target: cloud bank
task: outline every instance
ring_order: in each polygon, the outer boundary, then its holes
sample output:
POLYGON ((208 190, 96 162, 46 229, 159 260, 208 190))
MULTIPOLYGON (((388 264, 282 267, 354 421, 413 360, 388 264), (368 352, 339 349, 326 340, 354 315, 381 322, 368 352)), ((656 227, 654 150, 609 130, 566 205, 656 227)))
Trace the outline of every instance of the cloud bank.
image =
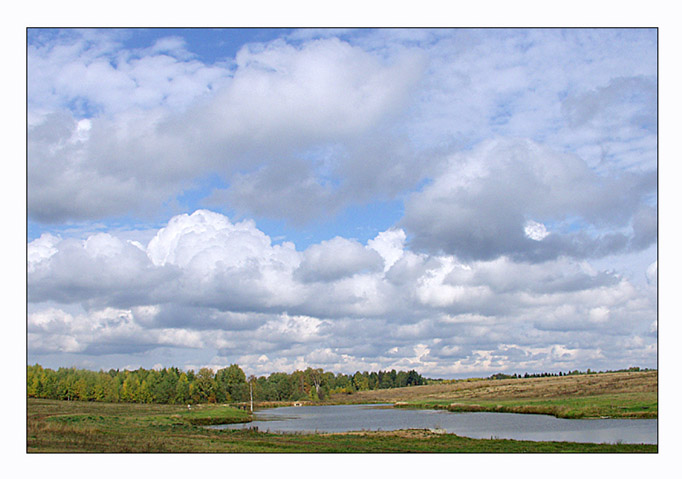
POLYGON ((613 272, 592 270, 587 264, 566 258, 550 260, 540 265, 516 262, 507 257, 462 263, 456 256, 415 253, 406 248, 403 230, 387 230, 365 244, 338 237, 297 251, 292 243, 276 244, 251 221, 233 222, 219 213, 202 210, 172 218, 146 246, 108 234, 96 234, 81 240, 63 239, 47 234, 29 243, 29 343, 33 354, 82 353, 96 356, 129 353, 145 354, 168 346, 201 350, 207 364, 236 361, 265 373, 267 368, 295 369, 297 362, 347 371, 373 367, 416 367, 435 375, 450 375, 477 370, 538 367, 548 360, 565 369, 586 363, 607 365, 625 355, 645 359, 656 346, 655 326, 656 288, 640 289, 613 272), (252 360, 254 350, 268 357, 267 365, 252 360))
POLYGON ((28 48, 29 92, 29 214, 34 220, 49 223, 97 219, 130 213, 169 216, 165 206, 207 176, 216 175, 226 184, 204 193, 207 204, 231 208, 246 216, 279 217, 298 225, 339 212, 348 205, 401 196, 447 167, 451 152, 471 147, 492 138, 526 138, 560 152, 569 151, 593 171, 576 174, 655 171, 657 119, 656 34, 646 29, 600 30, 431 30, 371 30, 345 35, 294 35, 265 43, 246 43, 234 57, 206 65, 189 51, 181 38, 163 38, 147 48, 124 48, 121 39, 96 30, 70 31, 44 39, 37 33, 28 48))

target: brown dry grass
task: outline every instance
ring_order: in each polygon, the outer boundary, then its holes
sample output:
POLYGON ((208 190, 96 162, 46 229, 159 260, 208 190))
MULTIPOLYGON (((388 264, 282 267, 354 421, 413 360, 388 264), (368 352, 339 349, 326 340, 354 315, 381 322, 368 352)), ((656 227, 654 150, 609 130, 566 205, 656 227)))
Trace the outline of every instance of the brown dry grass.
POLYGON ((356 392, 352 395, 337 395, 331 399, 355 403, 380 402, 456 402, 460 400, 491 400, 542 399, 640 393, 658 393, 658 371, 647 371, 645 372, 628 372, 589 374, 566 376, 500 380, 464 380, 448 384, 436 384, 393 389, 356 392))

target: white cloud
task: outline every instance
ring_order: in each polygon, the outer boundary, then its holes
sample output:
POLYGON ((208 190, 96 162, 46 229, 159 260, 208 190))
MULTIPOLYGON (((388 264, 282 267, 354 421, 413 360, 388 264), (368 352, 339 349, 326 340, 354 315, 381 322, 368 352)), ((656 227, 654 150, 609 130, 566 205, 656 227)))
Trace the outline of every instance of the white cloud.
MULTIPOLYGON (((237 55, 232 69, 204 65, 196 60, 159 53, 177 47, 177 40, 168 40, 145 52, 117 51, 102 38, 92 46, 79 37, 61 46, 43 45, 29 48, 30 125, 29 130, 29 186, 35 193, 29 199, 30 214, 41 222, 92 218, 134 212, 155 211, 197 179, 211 172, 239 182, 229 196, 236 206, 244 205, 252 213, 248 185, 255 170, 289 162, 294 169, 302 156, 329 142, 353 144, 355 136, 370 134, 375 142, 385 121, 401 112, 409 98, 409 90, 419 78, 423 63, 420 54, 403 52, 386 61, 338 39, 314 40, 295 47, 283 41, 245 46, 237 55), (70 107, 77 101, 85 102, 81 113, 70 107), (78 143, 64 142, 71 137, 78 137, 78 143), (239 203, 245 193, 250 200, 239 203), (83 129, 85 119, 91 128, 83 129)), ((262 204, 266 212, 281 213, 281 200, 262 204)), ((309 207, 304 197, 296 196, 298 210, 309 207)), ((295 208, 285 212, 295 217, 295 208)), ((348 201, 340 195, 335 201, 348 201)), ((328 212, 313 210, 314 215, 328 212)))
POLYGON ((228 268, 244 266, 251 259, 261 259, 282 252, 281 260, 296 258, 292 255, 285 259, 286 252, 293 249, 293 245, 286 243, 282 246, 271 246, 270 238, 256 228, 252 220, 234 224, 226 217, 220 214, 205 210, 199 210, 190 215, 186 214, 175 216, 166 227, 162 228, 149 243, 147 250, 150 259, 157 266, 172 264, 182 268, 208 270, 219 266, 228 268))
POLYGON ((608 320, 610 311, 607 307, 602 306, 600 307, 592 308, 589 313, 590 319, 596 322, 603 322, 608 320))
POLYGON ((182 329, 164 329, 159 331, 156 341, 162 346, 178 346, 190 348, 202 348, 205 344, 200 333, 196 331, 190 331, 182 329))
POLYGON ((307 316, 291 316, 284 314, 264 325, 255 333, 259 336, 266 338, 274 342, 308 342, 314 339, 318 336, 321 322, 319 319, 307 316))
POLYGON ((648 283, 653 284, 657 284, 658 272, 657 265, 657 261, 655 261, 647 268, 646 273, 646 278, 648 283))
POLYGON ((544 142, 560 150, 575 149, 592 167, 601 162, 604 145, 611 151, 613 160, 621 164, 651 169, 655 163, 655 146, 642 148, 641 138, 656 141, 650 130, 651 123, 638 121, 644 116, 650 121, 653 104, 647 96, 653 93, 657 71, 656 35, 654 30, 636 29, 568 30, 536 29, 520 30, 460 29, 436 32, 420 46, 429 52, 430 61, 425 88, 418 93, 418 101, 407 132, 419 142, 457 143, 466 147, 496 136, 524 137, 544 142), (583 105, 596 102, 604 107, 594 107, 594 128, 576 124, 567 113, 576 98, 584 99, 583 105), (617 153, 613 150, 620 142, 640 146, 617 153))
POLYGON ((68 332, 70 325, 74 320, 72 315, 56 308, 48 308, 32 314, 29 314, 27 322, 28 330, 30 332, 48 331, 55 332, 64 331, 68 332))
POLYGON ((410 367, 445 375, 519 368, 546 369, 549 364, 573 369, 655 364, 656 354, 657 133, 656 104, 657 46, 655 29, 575 30, 380 29, 356 31, 303 31, 273 42, 249 44, 223 63, 203 64, 180 36, 161 38, 142 48, 123 48, 121 32, 92 30, 35 33, 28 47, 28 219, 41 225, 97 220, 106 224, 47 233, 28 243, 29 355, 77 358, 96 364, 101 356, 123 364, 162 364, 228 364, 235 361, 262 373, 313 365, 340 370, 410 367), (211 205, 239 216, 286 220, 297 226, 320 218, 329 222, 346 207, 381 200, 404 202, 404 218, 364 243, 340 235, 298 251, 292 243, 277 244, 251 220, 235 221, 207 209, 178 215, 158 230, 119 231, 106 226, 111 217, 159 218, 185 211, 181 198, 188 189, 211 205), (201 187, 209 178, 219 178, 213 192, 201 187))
POLYGON ((357 368, 416 368, 436 374, 457 374, 517 367, 538 367, 549 362, 574 367, 596 358, 607 367, 623 355, 615 349, 634 334, 642 338, 642 345, 632 345, 639 358, 655 358, 655 331, 651 331, 652 318, 656 318, 656 292, 638 290, 626 280, 566 258, 541 264, 517 263, 507 258, 463 264, 453 256, 416 254, 405 248, 403 231, 390 229, 364 244, 341 238, 317 244, 300 253, 291 244, 276 245, 250 221, 234 223, 219 213, 201 210, 189 215, 177 215, 156 233, 145 250, 111 234, 95 233, 82 240, 45 235, 29 243, 29 350, 32 357, 48 354, 77 354, 90 358, 119 354, 144 354, 165 348, 194 352, 187 364, 217 364, 214 355, 227 364, 243 358, 245 367, 263 372, 308 365, 347 371, 357 368), (546 351, 531 361, 498 345, 512 342, 521 347, 546 351), (571 345, 571 353, 564 351, 545 349, 555 344, 571 345), (307 263, 313 277, 301 278, 300 268, 307 263), (598 346, 601 356, 590 355, 589 349, 598 346), (612 343, 602 339, 607 331, 612 343))
POLYGON ((377 237, 368 241, 368 246, 378 252, 384 260, 384 271, 388 271, 404 254, 404 248, 406 237, 405 232, 401 229, 392 229, 379 233, 377 237))
POLYGON ((187 53, 182 47, 183 41, 177 38, 159 39, 152 48, 140 51, 123 50, 116 37, 116 32, 109 33, 101 30, 73 30, 64 32, 44 42, 30 43, 28 49, 29 81, 29 110, 35 114, 33 121, 40 120, 40 113, 50 110, 58 110, 75 103, 80 114, 86 114, 93 110, 112 115, 134 108, 153 109, 161 105, 177 107, 186 106, 192 101, 220 85, 229 72, 219 67, 206 65, 187 57, 187 53))
POLYGON ((656 175, 652 173, 630 173, 604 177, 591 170, 584 161, 575 155, 558 152, 529 140, 500 139, 485 142, 470 152, 454 155, 444 170, 428 185, 408 198, 402 225, 413 235, 412 244, 418 248, 434 252, 443 251, 466 259, 491 259, 506 255, 525 260, 542 261, 564 255, 575 257, 594 257, 646 248, 656 239, 650 213, 646 214, 641 227, 642 234, 626 232, 627 225, 640 217, 643 200, 656 191, 656 175), (554 228, 549 236, 544 225, 550 222, 557 224, 561 229, 554 228), (529 216, 543 221, 526 220, 529 216), (580 224, 577 230, 571 225, 580 224))
POLYGON ((29 272, 33 271, 39 263, 49 258, 57 252, 56 245, 60 240, 59 238, 48 233, 44 233, 38 238, 29 243, 27 250, 27 267, 29 272))
POLYGON ((421 303, 431 306, 440 307, 448 307, 460 302, 485 300, 485 297, 489 294, 489 290, 484 286, 474 286, 463 284, 458 281, 449 281, 445 280, 456 270, 466 269, 461 265, 452 257, 442 257, 437 260, 438 262, 436 267, 427 269, 425 273, 417 279, 416 293, 421 303))
MULTIPOLYGON (((579 153, 585 164, 611 176, 621 169, 654 171, 656 163, 655 87, 657 38, 652 30, 595 31, 489 30, 390 31, 344 32, 344 40, 311 32, 263 44, 253 43, 242 47, 231 65, 206 65, 190 55, 180 37, 163 38, 147 49, 123 50, 115 35, 97 31, 68 32, 29 46, 29 188, 29 214, 40 221, 98 218, 126 213, 149 214, 211 172, 230 182, 229 189, 215 191, 210 200, 247 214, 289 219, 297 224, 338 212, 349 204, 403 194, 439 169, 443 150, 470 146, 495 136, 530 138, 557 150, 579 153), (332 151, 325 159, 320 151, 332 151)), ((567 186, 575 187, 583 174, 565 157, 551 164, 567 186), (568 182, 565 174, 578 176, 568 182)), ((481 225, 479 229, 497 232, 500 225, 481 225)), ((625 179, 617 185, 626 189, 632 184, 625 179)), ((526 197, 536 207, 545 202, 526 197)), ((469 231, 476 238, 486 231, 469 231)), ((562 197, 575 192, 560 190, 562 197)), ((594 188, 583 195, 591 199, 594 188)))
POLYGON ((270 135, 280 137, 283 128, 295 138, 300 135, 325 135, 342 136, 362 131, 375 124, 384 116, 400 107, 410 85, 417 78, 419 58, 404 56, 391 65, 384 65, 373 56, 338 39, 309 41, 298 48, 279 41, 263 46, 246 45, 235 57, 237 68, 230 86, 219 95, 212 109, 225 132, 246 132, 262 139, 270 135))
POLYGON ((525 224, 524 228, 524 232, 528 238, 537 241, 542 241, 549 233, 546 228, 544 224, 536 222, 532 220, 528 220, 525 224))
POLYGON ((316 281, 332 281, 367 271, 375 271, 381 267, 381 258, 375 250, 365 247, 358 242, 339 237, 313 245, 304 252, 298 273, 303 281, 309 282, 316 281))

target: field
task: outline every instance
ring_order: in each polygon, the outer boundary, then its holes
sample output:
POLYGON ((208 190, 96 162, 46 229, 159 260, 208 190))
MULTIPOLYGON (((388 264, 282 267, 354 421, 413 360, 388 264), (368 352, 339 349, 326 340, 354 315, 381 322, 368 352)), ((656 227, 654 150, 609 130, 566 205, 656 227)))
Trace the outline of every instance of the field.
POLYGON ((609 417, 614 418, 657 418, 658 375, 657 371, 588 374, 571 376, 497 380, 463 380, 447 384, 436 384, 395 389, 360 391, 352 395, 336 395, 331 399, 335 402, 358 403, 401 403, 408 407, 429 407, 444 408, 454 411, 485 411, 550 414, 558 417, 575 418, 609 417))
MULTIPOLYGON (((599 444, 518 441, 495 439, 469 439, 450 434, 437 434, 424 430, 335 434, 273 434, 251 431, 207 430, 203 424, 249 421, 248 412, 223 405, 200 405, 188 410, 186 406, 170 405, 106 403, 27 399, 27 452, 34 452, 404 452, 599 452, 657 452, 657 445, 599 444)), ((557 378, 464 381, 391 390, 360 392, 335 398, 335 402, 405 402, 418 407, 447 407, 456 402, 464 407, 478 407, 501 411, 498 406, 535 409, 524 412, 538 412, 542 409, 559 411, 574 410, 574 417, 603 416, 606 410, 614 417, 657 417, 657 373, 638 373, 617 373, 557 378)))
POLYGON ((366 432, 342 434, 275 434, 247 431, 209 430, 191 423, 193 418, 215 416, 230 417, 235 420, 243 420, 245 411, 219 406, 206 406, 199 408, 200 414, 189 413, 181 406, 118 404, 30 399, 28 403, 27 452, 93 452, 102 453, 125 452, 198 452, 298 452, 468 452, 595 452, 599 453, 616 452, 657 452, 657 445, 604 444, 580 444, 574 443, 517 441, 493 439, 485 440, 468 439, 451 434, 437 434, 424 430, 416 430, 389 432, 366 432))

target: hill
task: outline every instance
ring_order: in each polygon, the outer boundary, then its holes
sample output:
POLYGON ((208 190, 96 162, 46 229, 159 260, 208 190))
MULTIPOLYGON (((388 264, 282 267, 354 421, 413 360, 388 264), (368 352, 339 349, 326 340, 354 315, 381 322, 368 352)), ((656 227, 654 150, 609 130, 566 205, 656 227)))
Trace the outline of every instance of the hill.
POLYGON ((601 373, 561 376, 507 379, 469 379, 433 384, 391 389, 356 392, 350 395, 337 394, 330 397, 330 402, 342 403, 396 403, 400 406, 415 407, 443 408, 454 411, 495 411, 550 414, 560 417, 598 417, 657 418, 658 372, 654 371, 601 373))

